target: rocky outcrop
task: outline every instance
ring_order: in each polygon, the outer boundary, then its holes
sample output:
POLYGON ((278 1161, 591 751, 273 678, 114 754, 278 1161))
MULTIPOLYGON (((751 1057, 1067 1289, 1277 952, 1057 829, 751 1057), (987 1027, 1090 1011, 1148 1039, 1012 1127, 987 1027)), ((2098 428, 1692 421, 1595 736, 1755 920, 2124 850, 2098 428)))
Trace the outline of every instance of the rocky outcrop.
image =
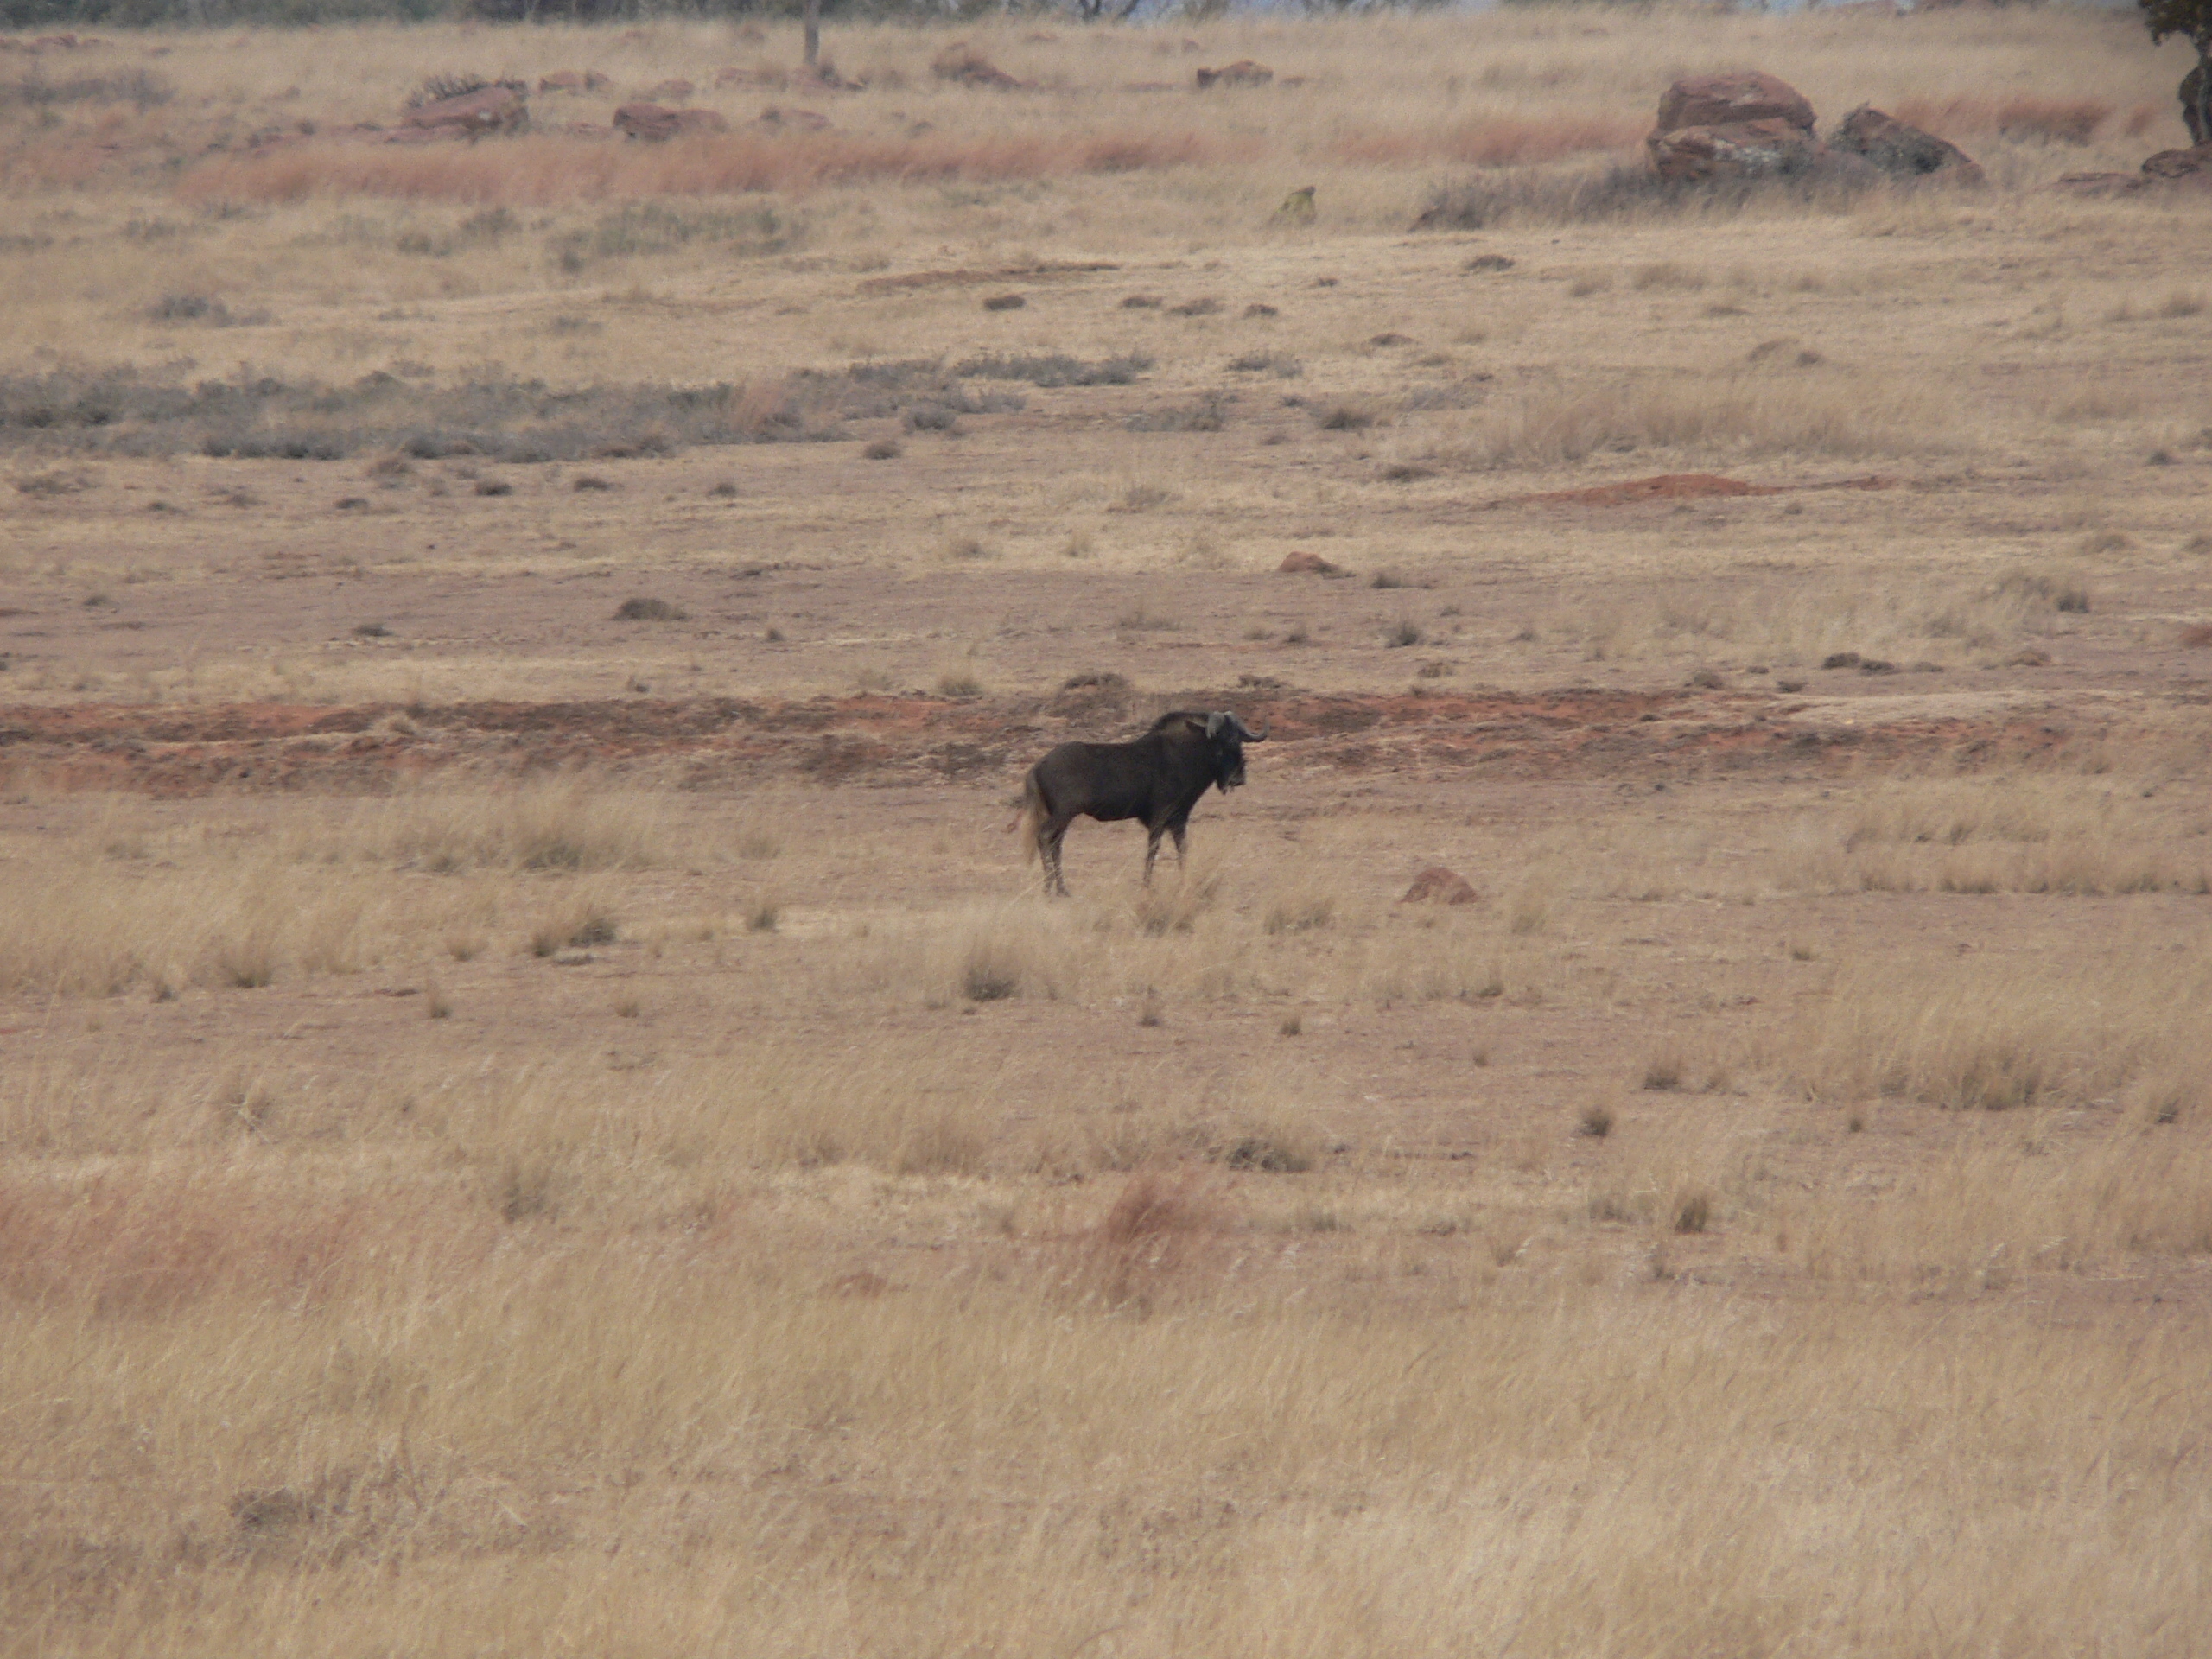
POLYGON ((944 48, 931 61, 931 73, 937 79, 973 87, 1007 90, 1019 90, 1024 84, 997 67, 978 49, 968 42, 956 42, 944 48))
POLYGON ((772 106, 764 110, 758 118, 758 124, 772 130, 784 131, 819 131, 830 129, 833 124, 830 118, 814 111, 797 107, 785 108, 772 106))
POLYGON ((1849 113, 1827 141, 1830 150, 1859 156, 1890 177, 1979 185, 1986 181, 1978 163, 1954 144, 1865 105, 1849 113))
POLYGON ((1810 136, 1815 117, 1811 104, 1786 82, 1757 71, 1685 77, 1673 83, 1661 99, 1654 136, 1687 128, 1729 126, 1773 120, 1783 121, 1810 136))
POLYGON ((626 137, 648 142, 661 142, 691 134, 728 131, 728 120, 718 112, 702 109, 670 109, 652 103, 639 102, 623 105, 614 112, 613 127, 626 137))
POLYGON ((402 129, 441 136, 479 137, 493 133, 509 133, 522 130, 528 124, 527 103, 522 86, 511 82, 480 87, 464 93, 425 103, 406 112, 401 122, 402 129))
POLYGON ((2212 186, 2212 143, 2200 143, 2189 149, 2162 151, 2149 156, 2142 164, 2141 172, 2146 180, 2192 184, 2201 187, 2212 186))
POLYGON ((1268 85, 1274 79, 1274 72, 1268 67, 1253 60, 1243 60, 1214 69, 1200 67, 1195 71, 1194 80, 1196 90, 1204 91, 1217 86, 1256 86, 1268 85))
POLYGON ((1443 866, 1431 866, 1422 870, 1399 902, 1403 903, 1429 902, 1450 905, 1477 903, 1481 899, 1478 891, 1456 873, 1443 866))
POLYGON ((1662 178, 1675 181, 1795 176, 1809 171, 1820 150, 1809 130, 1777 118, 1719 125, 1688 126, 1651 135, 1646 142, 1656 170, 1662 178))
POLYGON ((2106 172, 2072 174, 2063 176, 2048 188, 2070 194, 2096 198, 2138 195, 2147 191, 2212 188, 2212 142, 2186 149, 2158 152, 2145 159, 2137 174, 2106 172))
POLYGON ((1656 127, 1646 141, 1656 172, 1663 179, 1685 181, 1794 176, 1810 168, 1820 149, 1813 135, 1815 115, 1810 103, 1785 82, 1756 71, 1686 77, 1672 83, 1660 101, 1656 127))

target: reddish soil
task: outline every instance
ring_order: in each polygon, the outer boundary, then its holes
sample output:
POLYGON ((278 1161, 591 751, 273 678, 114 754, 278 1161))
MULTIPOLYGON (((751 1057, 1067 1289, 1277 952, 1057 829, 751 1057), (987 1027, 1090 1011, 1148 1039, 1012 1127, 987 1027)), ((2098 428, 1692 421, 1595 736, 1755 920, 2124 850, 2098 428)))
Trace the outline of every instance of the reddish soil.
MULTIPOLYGON (((1088 689, 1040 700, 868 696, 779 702, 714 698, 327 707, 270 703, 174 708, 94 703, 0 709, 0 764, 65 785, 191 795, 219 787, 376 789, 397 776, 453 766, 514 772, 577 765, 677 764, 690 785, 777 775, 862 784, 1006 777, 1063 737, 1142 721, 1161 702, 1088 689)), ((1184 693, 1167 702, 1236 709, 1268 732, 1281 761, 1349 772, 1484 772, 1527 779, 1692 775, 1762 768, 1830 770, 1877 760, 1948 758, 1961 765, 2035 757, 2097 734, 2031 712, 1992 718, 1898 718, 1840 724, 1795 696, 1738 690, 1641 692, 1580 689, 1537 693, 1334 696, 1250 688, 1184 693)))

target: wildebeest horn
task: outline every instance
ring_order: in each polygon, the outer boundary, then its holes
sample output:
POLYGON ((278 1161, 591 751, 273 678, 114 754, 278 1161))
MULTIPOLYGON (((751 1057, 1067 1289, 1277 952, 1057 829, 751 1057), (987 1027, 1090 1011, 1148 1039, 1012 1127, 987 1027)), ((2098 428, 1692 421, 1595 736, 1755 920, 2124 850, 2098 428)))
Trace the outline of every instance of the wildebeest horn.
POLYGON ((1232 715, 1229 717, 1234 724, 1242 741, 1250 742, 1263 742, 1268 739, 1265 729, 1255 733, 1245 726, 1240 718, 1232 715))

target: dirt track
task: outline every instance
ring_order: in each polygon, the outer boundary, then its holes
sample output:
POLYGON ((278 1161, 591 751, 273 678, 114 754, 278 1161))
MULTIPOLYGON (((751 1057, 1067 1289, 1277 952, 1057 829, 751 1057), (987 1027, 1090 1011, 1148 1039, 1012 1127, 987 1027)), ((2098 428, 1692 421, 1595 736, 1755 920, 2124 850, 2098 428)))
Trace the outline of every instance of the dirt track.
POLYGON ((868 696, 774 702, 712 698, 340 706, 260 703, 168 709, 105 704, 0 709, 0 764, 68 785, 188 795, 215 789, 378 788, 397 776, 455 766, 499 772, 577 765, 673 765, 692 787, 777 774, 843 784, 1006 776, 1053 741, 1136 723, 1166 703, 1236 708, 1271 733, 1279 761, 1349 772, 1483 770, 1526 779, 1843 768, 1872 759, 1975 763, 2044 755, 2105 729, 2097 717, 2042 704, 1960 714, 1902 707, 1878 715, 1861 702, 1846 716, 1834 702, 1780 693, 1570 690, 1539 693, 1328 696, 1258 688, 1198 690, 1161 701, 1110 688, 1074 688, 1047 700, 868 696))

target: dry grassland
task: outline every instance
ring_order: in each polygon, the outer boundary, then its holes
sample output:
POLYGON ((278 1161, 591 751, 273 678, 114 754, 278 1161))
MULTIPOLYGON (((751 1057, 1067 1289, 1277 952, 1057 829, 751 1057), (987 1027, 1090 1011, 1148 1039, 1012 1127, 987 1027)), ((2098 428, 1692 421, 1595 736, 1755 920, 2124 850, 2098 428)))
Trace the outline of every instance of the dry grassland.
POLYGON ((138 35, 0 86, 0 1655, 876 1654, 2190 1655, 2202 1647, 2212 1349, 2211 296, 2202 201, 2075 200, 2043 186, 2179 142, 2177 48, 2152 52, 2133 17, 2050 9, 1885 17, 1567 10, 1133 29, 832 28, 842 92, 795 86, 796 31, 430 29, 138 35), (1783 74, 1833 120, 1868 100, 1962 143, 1992 176, 1985 193, 1663 201, 1618 175, 1671 76, 1741 63, 1783 74), (1071 836, 1071 902, 1046 903, 1003 828, 1022 766, 1062 736, 1113 737, 1182 703, 1233 708, 1274 734, 1147 892, 1127 826, 1071 836), (594 69, 603 94, 535 97, 528 136, 410 149, 337 137, 431 75, 594 69), (558 131, 680 73, 734 130, 653 148, 558 131), (1028 85, 993 92, 931 74, 957 37, 1028 85), (1248 56, 1278 83, 1198 95, 1190 71, 1248 56), (1437 861, 1479 889, 1470 905, 1400 902, 1437 861), (1410 231, 1443 197, 1496 206, 1484 224, 1410 231))

